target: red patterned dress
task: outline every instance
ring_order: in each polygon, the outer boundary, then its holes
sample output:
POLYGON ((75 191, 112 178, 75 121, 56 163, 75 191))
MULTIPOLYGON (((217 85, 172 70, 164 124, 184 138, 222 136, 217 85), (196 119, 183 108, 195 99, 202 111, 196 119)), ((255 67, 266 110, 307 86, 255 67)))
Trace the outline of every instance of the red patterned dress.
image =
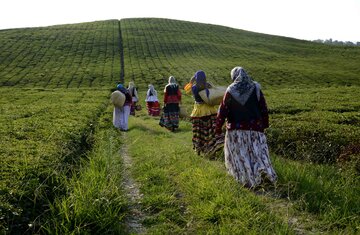
POLYGON ((150 84, 147 93, 145 101, 149 116, 159 116, 160 114, 160 105, 158 101, 157 92, 152 84, 150 84))

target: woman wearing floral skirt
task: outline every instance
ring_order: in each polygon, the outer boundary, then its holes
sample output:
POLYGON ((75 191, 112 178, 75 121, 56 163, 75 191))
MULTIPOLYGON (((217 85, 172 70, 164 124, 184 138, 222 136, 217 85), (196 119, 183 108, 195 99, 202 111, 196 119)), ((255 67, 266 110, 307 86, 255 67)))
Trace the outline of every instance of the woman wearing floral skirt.
POLYGON ((265 180, 272 182, 276 182, 277 176, 270 161, 266 137, 263 130, 269 126, 268 110, 265 99, 259 84, 250 78, 242 67, 235 67, 231 72, 231 77, 233 82, 227 89, 217 115, 216 133, 221 134, 223 125, 226 119, 226 130, 224 147, 225 165, 229 173, 238 181, 246 187, 253 188, 259 185, 265 180))
POLYGON ((168 82, 169 83, 165 86, 164 93, 164 106, 162 114, 160 120, 159 125, 166 128, 171 131, 175 131, 176 127, 177 129, 179 125, 179 104, 181 101, 181 92, 175 78, 176 77, 170 76, 168 82))

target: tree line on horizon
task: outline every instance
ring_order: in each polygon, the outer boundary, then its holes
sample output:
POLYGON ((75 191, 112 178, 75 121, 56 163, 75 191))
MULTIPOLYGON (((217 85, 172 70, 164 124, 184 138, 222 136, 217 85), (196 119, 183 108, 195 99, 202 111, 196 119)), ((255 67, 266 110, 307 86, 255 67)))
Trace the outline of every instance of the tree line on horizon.
POLYGON ((332 38, 323 40, 321 39, 313 40, 313 42, 321 43, 326 44, 335 45, 352 46, 360 46, 360 42, 344 41, 333 40, 332 38))

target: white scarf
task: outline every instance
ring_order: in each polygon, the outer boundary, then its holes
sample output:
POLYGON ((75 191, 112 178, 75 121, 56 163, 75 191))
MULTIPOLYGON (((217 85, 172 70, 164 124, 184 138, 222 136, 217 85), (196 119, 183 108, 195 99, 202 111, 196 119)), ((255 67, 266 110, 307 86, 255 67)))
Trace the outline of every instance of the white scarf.
POLYGON ((260 97, 260 85, 256 82, 253 81, 251 77, 250 78, 242 67, 235 67, 231 72, 231 77, 233 81, 233 83, 227 88, 227 92, 229 92, 235 100, 241 104, 241 105, 245 105, 251 94, 253 93, 254 89, 256 89, 258 101, 260 97))

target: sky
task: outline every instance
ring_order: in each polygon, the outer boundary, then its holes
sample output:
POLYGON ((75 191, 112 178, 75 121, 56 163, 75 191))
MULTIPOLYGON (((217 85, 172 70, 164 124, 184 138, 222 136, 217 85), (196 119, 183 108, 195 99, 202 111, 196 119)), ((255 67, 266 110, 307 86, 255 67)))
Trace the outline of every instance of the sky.
POLYGON ((36 27, 87 22, 114 19, 146 17, 165 18, 195 22, 219 25, 256 32, 307 40, 328 39, 344 41, 360 42, 360 0, 215 0, 94 0, 3 0, 0 5, 0 29, 36 27))

